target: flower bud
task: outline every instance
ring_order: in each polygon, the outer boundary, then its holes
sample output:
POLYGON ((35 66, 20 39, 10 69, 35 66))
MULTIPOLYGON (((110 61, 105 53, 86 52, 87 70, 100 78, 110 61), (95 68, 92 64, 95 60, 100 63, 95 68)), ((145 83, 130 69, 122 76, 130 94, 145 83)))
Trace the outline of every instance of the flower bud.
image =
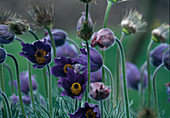
POLYGON ((153 66, 158 67, 161 63, 162 65, 162 60, 164 52, 168 47, 170 45, 166 44, 161 44, 159 45, 151 51, 150 56, 151 62, 153 66))
POLYGON ((138 114, 137 118, 155 118, 155 115, 153 110, 149 109, 146 108, 146 109, 141 110, 138 114))
POLYGON ((94 72, 89 73, 91 74, 91 79, 90 77, 91 83, 98 82, 102 82, 102 68, 94 72))
POLYGON ((152 39, 156 42, 163 43, 168 42, 166 43, 170 43, 169 36, 169 25, 167 24, 162 24, 162 25, 152 31, 152 39))
POLYGON ((163 62, 166 69, 170 71, 170 49, 168 49, 165 53, 163 57, 163 62))
POLYGON ((11 32, 12 30, 15 34, 20 35, 21 35, 28 32, 30 28, 29 22, 28 24, 27 20, 23 19, 17 19, 15 20, 10 21, 6 24, 8 24, 11 32))
POLYGON ((92 47, 99 46, 100 48, 100 50, 104 50, 107 49, 112 46, 115 42, 116 37, 115 37, 113 32, 109 29, 108 28, 104 28, 102 29, 97 32, 93 34, 92 38, 91 43, 90 43, 92 47))
POLYGON ((12 42, 13 41, 15 36, 14 32, 10 31, 9 30, 8 26, 6 25, 0 25, 0 43, 4 44, 8 44, 12 42))
POLYGON ((103 83, 99 82, 94 82, 96 83, 91 83, 90 86, 90 97, 93 99, 98 101, 103 100, 108 98, 111 91, 110 87, 105 87, 105 85, 103 83))
POLYGON ((88 41, 91 37, 93 33, 93 25, 92 20, 89 14, 88 19, 87 21, 85 18, 85 14, 86 16, 85 12, 82 12, 82 15, 78 21, 77 26, 77 35, 82 39, 86 41, 88 41))
POLYGON ((85 3, 89 3, 93 0, 81 0, 79 1, 85 3))
POLYGON ((2 48, 0 46, 0 64, 2 64, 6 59, 7 55, 6 51, 2 48))
POLYGON ((121 22, 122 30, 126 35, 130 35, 131 33, 135 33, 139 31, 140 29, 146 25, 146 22, 142 20, 142 14, 141 14, 135 10, 133 11, 131 10, 127 13, 126 14, 121 22))

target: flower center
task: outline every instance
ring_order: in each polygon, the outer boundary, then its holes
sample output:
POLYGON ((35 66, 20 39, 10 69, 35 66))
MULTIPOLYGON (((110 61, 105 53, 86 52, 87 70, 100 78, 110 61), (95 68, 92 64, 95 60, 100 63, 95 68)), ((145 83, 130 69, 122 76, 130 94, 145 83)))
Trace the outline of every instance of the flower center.
POLYGON ((69 69, 74 69, 72 65, 70 64, 65 64, 64 68, 64 72, 67 73, 67 67, 71 68, 69 69))
POLYGON ((77 82, 75 83, 73 83, 70 89, 71 89, 71 92, 75 95, 79 95, 81 93, 82 89, 81 85, 77 82))
POLYGON ((46 62, 45 56, 47 55, 47 52, 42 49, 39 50, 38 48, 35 55, 34 55, 36 59, 36 61, 40 64, 42 64, 46 62))
POLYGON ((88 118, 96 118, 96 113, 94 113, 92 109, 90 109, 86 111, 85 116, 88 118))

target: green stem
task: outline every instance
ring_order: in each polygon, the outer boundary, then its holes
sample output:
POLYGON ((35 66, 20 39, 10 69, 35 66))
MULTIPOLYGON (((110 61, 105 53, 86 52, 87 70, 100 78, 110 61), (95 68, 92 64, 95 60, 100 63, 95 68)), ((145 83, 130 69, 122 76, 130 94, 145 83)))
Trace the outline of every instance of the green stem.
POLYGON ((10 77, 11 81, 10 79, 11 83, 11 92, 14 93, 14 89, 13 80, 14 80, 12 71, 10 67, 6 62, 5 64, 4 64, 7 69, 8 69, 10 77))
POLYGON ((68 42, 73 44, 76 48, 79 54, 80 52, 79 47, 76 42, 71 39, 67 38, 66 41, 68 41, 68 42))
POLYGON ((85 18, 87 22, 88 20, 88 15, 89 9, 89 5, 90 4, 86 3, 86 10, 85 8, 86 12, 86 17, 85 18))
POLYGON ((15 39, 22 43, 24 43, 24 40, 18 37, 15 37, 15 39))
POLYGON ((126 112, 126 117, 129 118, 130 118, 130 112, 129 103, 128 92, 126 78, 126 73, 125 62, 125 58, 124 49, 121 43, 117 38, 116 41, 116 42, 119 48, 119 50, 121 54, 121 63, 123 75, 123 83, 124 97, 126 112))
POLYGON ((51 118, 52 116, 52 87, 51 74, 49 65, 47 65, 48 74, 49 78, 49 100, 50 112, 51 118))
POLYGON ((35 110, 34 102, 33 89, 32 85, 31 72, 31 64, 32 63, 28 62, 28 66, 29 78, 29 86, 30 90, 31 98, 33 109, 34 112, 35 110))
POLYGON ((150 94, 151 96, 151 84, 150 80, 151 82, 150 77, 150 51, 153 44, 154 43, 153 40, 151 40, 148 46, 147 51, 147 63, 148 77, 148 109, 150 106, 151 98, 150 94))
POLYGON ((18 63, 16 59, 13 55, 8 53, 7 55, 13 59, 15 63, 16 70, 17 78, 17 85, 19 97, 21 108, 24 118, 26 118, 26 116, 23 103, 22 98, 21 90, 20 86, 20 82, 19 69, 18 63))
POLYGON ((113 78, 111 71, 104 65, 101 67, 106 70, 108 73, 110 77, 110 82, 111 86, 110 84, 111 88, 111 100, 113 103, 114 93, 114 89, 113 85, 114 87, 113 82, 114 81, 113 78))
POLYGON ((48 98, 48 85, 47 82, 48 84, 47 80, 46 71, 47 73, 45 66, 43 69, 43 72, 44 84, 46 97, 48 98))
POLYGON ((100 101, 100 105, 101 113, 101 118, 104 118, 104 111, 103 109, 104 105, 103 107, 103 101, 100 101))
POLYGON ((28 32, 33 35, 36 40, 39 40, 38 35, 37 37, 36 33, 31 30, 28 31, 28 32))
POLYGON ((78 100, 76 98, 75 100, 75 112, 77 109, 77 104, 78 100))
POLYGON ((47 30, 49 35, 50 35, 52 47, 53 48, 53 52, 54 58, 57 58, 56 53, 56 48, 54 38, 53 38, 51 30, 49 28, 45 29, 47 30))
POLYGON ((1 87, 2 91, 4 91, 4 87, 3 76, 3 64, 0 64, 0 77, 1 87))
POLYGON ((1 96, 2 95, 7 107, 8 111, 8 117, 11 118, 12 118, 10 107, 9 102, 6 95, 5 96, 4 92, 1 91, 1 88, 0 91, 1 96))
MULTIPOLYGON (((87 54, 88 62, 88 80, 87 89, 87 95, 88 93, 90 88, 90 53, 88 41, 86 41, 87 54)), ((89 103, 89 99, 88 94, 87 96, 87 99, 89 103)))
POLYGON ((153 76, 152 80, 153 78, 153 89, 154 93, 155 105, 156 113, 156 117, 158 118, 158 114, 159 116, 158 111, 158 101, 157 97, 156 84, 156 78, 157 72, 158 72, 160 68, 164 66, 163 62, 162 64, 158 66, 154 72, 153 76))

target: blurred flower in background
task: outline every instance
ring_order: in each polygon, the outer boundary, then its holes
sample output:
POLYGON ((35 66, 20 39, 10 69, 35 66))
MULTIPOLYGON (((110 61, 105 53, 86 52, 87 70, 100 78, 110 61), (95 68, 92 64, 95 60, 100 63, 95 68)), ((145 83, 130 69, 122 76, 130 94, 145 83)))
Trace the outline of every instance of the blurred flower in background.
POLYGON ((5 49, 0 47, 0 64, 1 64, 6 60, 7 54, 6 50, 5 49))
POLYGON ((170 71, 170 47, 165 53, 163 57, 163 62, 166 69, 170 71))

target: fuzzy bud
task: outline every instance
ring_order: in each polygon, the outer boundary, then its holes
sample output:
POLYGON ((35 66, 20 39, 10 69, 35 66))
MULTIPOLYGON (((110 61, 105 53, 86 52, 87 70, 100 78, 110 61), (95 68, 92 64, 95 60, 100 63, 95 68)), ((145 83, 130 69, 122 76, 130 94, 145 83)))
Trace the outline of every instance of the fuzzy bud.
POLYGON ((2 48, 0 48, 0 64, 2 64, 6 59, 7 55, 6 51, 2 48))
POLYGON ((170 71, 170 49, 168 49, 165 53, 163 57, 163 62, 166 69, 170 71))

